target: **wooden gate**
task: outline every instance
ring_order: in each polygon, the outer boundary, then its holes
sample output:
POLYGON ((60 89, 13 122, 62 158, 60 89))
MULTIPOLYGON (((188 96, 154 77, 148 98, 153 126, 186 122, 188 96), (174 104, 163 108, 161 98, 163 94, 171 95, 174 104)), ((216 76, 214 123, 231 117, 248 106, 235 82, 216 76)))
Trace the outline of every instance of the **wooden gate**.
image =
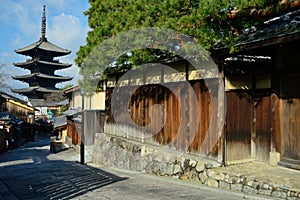
POLYGON ((271 150, 271 126, 272 122, 271 101, 271 97, 267 92, 264 96, 256 97, 251 95, 245 91, 230 91, 226 93, 226 100, 227 104, 226 113, 226 156, 227 164, 239 160, 253 159, 264 162, 269 162, 269 153, 271 150))
POLYGON ((271 140, 271 122, 272 118, 271 107, 271 96, 266 96, 259 98, 259 100, 255 102, 254 103, 254 111, 253 122, 255 125, 255 130, 253 130, 254 135, 253 139, 253 143, 255 143, 255 152, 253 156, 255 156, 255 159, 261 161, 265 162, 269 162, 269 154, 271 150, 270 148, 271 140))
POLYGON ((252 117, 251 98, 249 94, 245 92, 229 91, 231 92, 226 92, 226 100, 227 104, 226 111, 226 161, 228 162, 238 160, 251 159, 251 141, 252 117))
POLYGON ((300 132, 299 134, 300 126, 300 99, 298 99, 294 98, 294 99, 283 100, 282 102, 283 106, 283 112, 282 110, 283 120, 282 126, 283 128, 283 152, 282 161, 285 162, 289 163, 293 165, 298 165, 296 166, 292 166, 292 167, 300 169, 300 143, 299 145, 300 137, 300 132))

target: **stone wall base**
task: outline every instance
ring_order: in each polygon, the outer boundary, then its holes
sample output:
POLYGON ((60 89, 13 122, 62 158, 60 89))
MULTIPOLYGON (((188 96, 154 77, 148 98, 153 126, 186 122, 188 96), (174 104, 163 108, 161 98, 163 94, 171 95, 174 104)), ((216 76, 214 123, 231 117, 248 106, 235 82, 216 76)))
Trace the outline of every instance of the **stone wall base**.
POLYGON ((253 177, 244 176, 239 174, 231 174, 223 172, 220 167, 220 164, 213 160, 205 159, 198 156, 194 156, 162 147, 144 144, 120 138, 103 133, 97 133, 95 139, 95 143, 93 151, 93 163, 141 172, 155 174, 161 176, 167 176, 212 187, 236 191, 243 192, 247 194, 254 194, 286 199, 300 199, 300 192, 295 189, 282 187, 278 185, 263 181, 253 177))

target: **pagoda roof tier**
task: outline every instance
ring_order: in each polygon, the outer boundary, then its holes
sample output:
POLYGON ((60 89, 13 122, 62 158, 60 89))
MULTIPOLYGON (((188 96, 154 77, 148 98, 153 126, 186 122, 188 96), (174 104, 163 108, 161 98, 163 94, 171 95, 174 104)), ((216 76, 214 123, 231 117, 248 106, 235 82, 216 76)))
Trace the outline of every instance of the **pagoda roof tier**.
POLYGON ((64 49, 48 41, 46 37, 41 37, 38 41, 26 47, 15 50, 16 53, 24 55, 32 56, 36 55, 36 51, 40 52, 41 54, 45 54, 45 51, 47 54, 51 54, 54 57, 66 55, 70 54, 71 52, 70 50, 64 49))
POLYGON ((66 63, 54 62, 38 60, 39 59, 31 59, 33 60, 29 60, 25 62, 12 63, 15 65, 15 66, 24 68, 25 69, 30 69, 31 67, 36 65, 41 66, 43 65, 48 68, 50 67, 54 69, 55 70, 63 69, 68 68, 72 66, 72 64, 66 63))
POLYGON ((37 86, 34 86, 25 88, 17 89, 10 89, 14 92, 23 94, 27 94, 44 93, 48 93, 59 92, 59 90, 54 88, 49 88, 37 86))
POLYGON ((49 80, 59 82, 62 81, 67 81, 72 80, 72 77, 67 77, 56 75, 50 75, 39 73, 33 73, 31 74, 24 75, 18 76, 12 76, 13 79, 25 81, 26 80, 34 79, 38 78, 43 79, 51 79, 49 80))

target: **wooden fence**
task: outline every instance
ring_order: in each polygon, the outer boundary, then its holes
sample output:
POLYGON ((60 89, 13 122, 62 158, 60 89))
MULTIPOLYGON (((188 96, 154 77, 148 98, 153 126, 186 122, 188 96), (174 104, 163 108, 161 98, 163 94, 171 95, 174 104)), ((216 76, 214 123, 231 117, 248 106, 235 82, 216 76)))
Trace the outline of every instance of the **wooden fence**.
MULTIPOLYGON (((94 144, 94 140, 95 136, 96 133, 103 132, 105 119, 105 114, 103 111, 99 110, 86 110, 82 113, 78 113, 76 117, 83 114, 84 112, 84 125, 85 123, 84 130, 85 135, 84 139, 85 145, 89 145, 94 144)), ((72 138, 72 143, 76 145, 81 143, 83 137, 82 136, 82 121, 78 121, 74 120, 73 116, 69 117, 68 116, 67 127, 67 133, 68 137, 72 138)))
MULTIPOLYGON (((146 135, 149 131, 158 130, 152 137, 158 145, 167 145, 172 148, 178 149, 191 152, 200 152, 206 155, 216 158, 218 153, 218 140, 220 128, 218 125, 218 110, 211 107, 218 108, 218 89, 219 79, 210 79, 205 82, 202 80, 194 81, 190 81, 191 88, 187 90, 183 82, 169 83, 164 83, 164 86, 156 84, 142 86, 135 90, 131 96, 129 103, 125 101, 133 87, 128 86, 115 88, 107 88, 106 99, 107 122, 113 124, 115 121, 112 111, 112 94, 116 95, 116 99, 114 99, 115 107, 119 109, 118 122, 124 125, 130 126, 126 117, 121 114, 130 112, 131 119, 137 124, 142 127, 149 126, 148 128, 140 129, 138 134, 142 134, 146 135), (163 109, 151 109, 156 104, 163 105, 163 109), (192 100, 192 94, 195 94, 197 99, 197 106, 192 100), (211 86, 214 85, 213 90, 208 90, 207 83, 211 86), (195 124, 197 120, 192 117, 199 117, 199 124, 195 124), (194 135, 191 127, 197 127, 194 135), (151 116, 154 120, 151 122, 151 116)), ((131 132, 137 130, 130 129, 131 132)), ((141 141, 147 142, 146 139, 141 141)))

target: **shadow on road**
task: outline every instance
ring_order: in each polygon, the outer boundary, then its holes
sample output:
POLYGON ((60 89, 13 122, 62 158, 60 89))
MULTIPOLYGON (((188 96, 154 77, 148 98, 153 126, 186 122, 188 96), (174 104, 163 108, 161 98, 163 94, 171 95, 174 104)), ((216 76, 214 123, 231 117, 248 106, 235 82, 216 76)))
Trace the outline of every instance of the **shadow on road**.
POLYGON ((7 154, 0 156, 0 194, 6 199, 11 199, 8 193, 13 194, 17 199, 69 199, 77 197, 94 190, 126 179, 96 168, 84 165, 84 166, 77 163, 63 160, 56 154, 51 154, 48 147, 41 144, 50 144, 46 141, 49 138, 40 138, 34 142, 9 152, 7 154))

